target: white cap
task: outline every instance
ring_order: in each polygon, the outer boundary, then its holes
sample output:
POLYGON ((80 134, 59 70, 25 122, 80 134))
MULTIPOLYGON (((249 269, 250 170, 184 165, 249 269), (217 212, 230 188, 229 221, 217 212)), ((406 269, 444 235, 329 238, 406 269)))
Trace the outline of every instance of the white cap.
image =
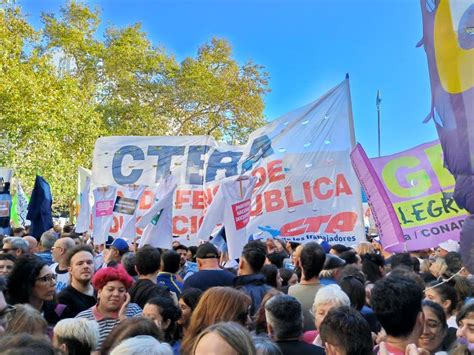
POLYGON ((458 242, 451 239, 446 240, 446 241, 439 244, 439 247, 447 251, 448 252, 459 252, 460 247, 458 242))

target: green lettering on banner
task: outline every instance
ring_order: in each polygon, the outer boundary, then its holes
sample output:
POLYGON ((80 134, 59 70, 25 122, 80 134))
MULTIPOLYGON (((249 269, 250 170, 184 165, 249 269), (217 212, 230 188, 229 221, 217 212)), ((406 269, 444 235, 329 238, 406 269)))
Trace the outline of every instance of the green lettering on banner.
POLYGON ((399 202, 393 205, 401 225, 406 228, 428 225, 448 219, 459 216, 467 215, 468 213, 457 205, 453 199, 449 199, 444 197, 443 193, 432 194, 432 195, 408 201, 399 202))
POLYGON ((397 172, 400 168, 415 168, 420 165, 420 161, 418 158, 411 156, 406 156, 391 160, 383 167, 382 176, 386 186, 392 194, 402 198, 409 198, 419 196, 428 190, 431 186, 430 178, 426 171, 422 169, 411 173, 406 174, 405 179, 407 183, 416 182, 413 186, 407 187, 402 187, 396 178, 397 172))

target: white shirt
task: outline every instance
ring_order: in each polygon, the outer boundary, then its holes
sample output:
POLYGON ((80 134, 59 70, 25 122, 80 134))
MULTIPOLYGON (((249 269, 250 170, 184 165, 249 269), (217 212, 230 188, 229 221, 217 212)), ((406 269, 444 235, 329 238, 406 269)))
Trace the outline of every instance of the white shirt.
POLYGON ((56 293, 60 292, 68 286, 70 278, 70 273, 66 270, 59 270, 59 266, 58 263, 54 263, 49 266, 49 267, 52 272, 57 275, 56 286, 56 293))

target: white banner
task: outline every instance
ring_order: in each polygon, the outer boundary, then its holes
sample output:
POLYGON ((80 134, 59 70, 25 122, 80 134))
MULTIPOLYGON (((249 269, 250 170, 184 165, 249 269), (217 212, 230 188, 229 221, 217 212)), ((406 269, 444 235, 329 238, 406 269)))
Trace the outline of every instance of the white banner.
MULTIPOLYGON (((144 185, 148 186, 140 201, 138 216, 142 214, 152 206, 156 183, 172 172, 178 184, 174 197, 173 232, 184 244, 197 244, 195 236, 208 206, 217 192, 221 179, 242 174, 251 174, 259 179, 253 192, 251 217, 247 230, 257 239, 272 235, 299 242, 324 239, 332 243, 355 244, 364 238, 364 230, 360 186, 351 165, 349 155, 354 142, 350 103, 349 84, 347 79, 313 103, 285 115, 252 133, 246 145, 233 146, 217 142, 209 136, 159 137, 106 137, 98 139, 95 146, 92 173, 92 182, 95 186, 144 185)), ((118 235, 121 227, 121 218, 117 215, 110 235, 118 235)))
POLYGON ((2 178, 4 183, 9 182, 11 182, 11 179, 13 175, 13 170, 10 168, 8 168, 0 167, 0 181, 2 178))

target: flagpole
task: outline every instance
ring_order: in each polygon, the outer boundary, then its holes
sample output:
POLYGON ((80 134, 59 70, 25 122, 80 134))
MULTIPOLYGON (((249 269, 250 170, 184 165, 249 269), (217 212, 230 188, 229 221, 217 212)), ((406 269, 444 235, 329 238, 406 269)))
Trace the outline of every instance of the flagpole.
POLYGON ((381 101, 380 92, 381 91, 377 90, 376 106, 377 108, 378 126, 378 157, 382 156, 381 155, 381 128, 380 109, 380 105, 381 101))

